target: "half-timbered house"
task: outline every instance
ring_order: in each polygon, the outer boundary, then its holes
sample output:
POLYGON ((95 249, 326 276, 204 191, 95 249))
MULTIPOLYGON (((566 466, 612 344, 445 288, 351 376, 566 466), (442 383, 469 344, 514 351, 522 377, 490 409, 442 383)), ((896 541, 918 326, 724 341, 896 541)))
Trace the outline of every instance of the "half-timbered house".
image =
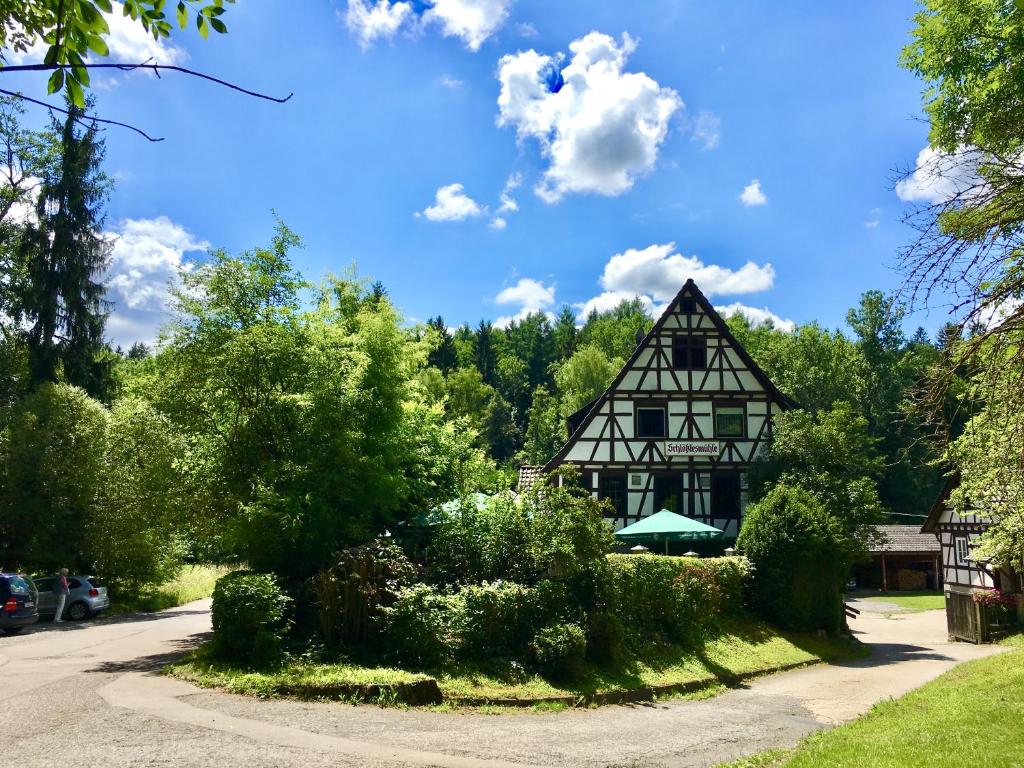
POLYGON ((732 539, 738 532, 747 497, 747 472, 769 436, 773 416, 795 405, 759 368, 692 280, 688 280, 635 350, 605 392, 569 418, 569 440, 543 468, 547 472, 572 464, 579 470, 583 484, 599 497, 611 500, 616 529, 665 508, 720 528, 732 539))
POLYGON ((959 480, 953 476, 946 484, 930 511, 920 532, 933 534, 938 538, 941 550, 948 629, 951 637, 977 642, 985 640, 987 631, 982 617, 972 601, 972 593, 976 590, 997 589, 1006 593, 1020 593, 1023 585, 1021 574, 995 567, 975 557, 973 550, 976 541, 994 521, 981 510, 972 510, 967 514, 958 513, 950 503, 950 495, 957 486, 959 480))

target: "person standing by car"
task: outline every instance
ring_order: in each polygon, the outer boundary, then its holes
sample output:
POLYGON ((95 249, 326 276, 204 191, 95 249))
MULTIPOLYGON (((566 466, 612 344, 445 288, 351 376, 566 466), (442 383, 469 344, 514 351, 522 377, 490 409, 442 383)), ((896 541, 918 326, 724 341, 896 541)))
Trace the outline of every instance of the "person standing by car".
POLYGON ((68 568, 61 568, 59 576, 54 583, 53 590, 56 595, 56 611, 54 617, 54 623, 63 623, 62 615, 64 610, 66 599, 70 595, 70 591, 67 576, 68 572, 68 568))

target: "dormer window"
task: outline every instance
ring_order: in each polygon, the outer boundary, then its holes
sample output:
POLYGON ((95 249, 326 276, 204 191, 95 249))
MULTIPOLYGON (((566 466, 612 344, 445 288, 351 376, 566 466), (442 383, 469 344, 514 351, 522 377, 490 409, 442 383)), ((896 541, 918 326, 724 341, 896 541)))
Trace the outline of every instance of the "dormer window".
POLYGON ((674 337, 672 348, 673 367, 678 370, 703 370, 707 368, 707 340, 703 337, 679 335, 674 337))
POLYGON ((637 438, 663 438, 667 436, 666 411, 665 407, 641 407, 636 409, 635 423, 637 438))

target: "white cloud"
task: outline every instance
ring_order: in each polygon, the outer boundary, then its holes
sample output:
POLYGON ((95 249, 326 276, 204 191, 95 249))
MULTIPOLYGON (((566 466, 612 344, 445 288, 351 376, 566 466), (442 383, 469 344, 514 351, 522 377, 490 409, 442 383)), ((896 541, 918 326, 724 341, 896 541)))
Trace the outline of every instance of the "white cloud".
POLYGON ((759 206, 766 204, 768 199, 761 189, 759 180, 755 179, 744 188, 739 198, 744 205, 748 207, 759 206))
POLYGON ((700 144, 703 150, 711 150, 716 148, 720 142, 721 120, 717 115, 707 110, 703 110, 698 113, 693 123, 691 139, 700 144))
POLYGON ((162 216, 152 219, 125 219, 107 235, 113 242, 111 262, 104 280, 115 307, 108 324, 108 332, 114 342, 126 346, 136 341, 152 342, 156 337, 159 327, 166 321, 171 287, 178 279, 181 269, 188 270, 193 266, 184 256, 192 252, 208 250, 210 244, 193 236, 185 228, 162 216))
POLYGON ((403 25, 413 17, 412 3, 406 2, 389 2, 389 0, 379 0, 374 4, 369 4, 364 0, 349 0, 344 19, 349 29, 357 38, 364 49, 368 48, 376 39, 393 37, 403 25))
MULTIPOLYGON (((140 63, 152 60, 151 63, 170 65, 180 65, 188 59, 186 51, 164 39, 154 40, 153 36, 144 29, 140 23, 123 15, 123 5, 118 2, 112 2, 112 13, 104 15, 110 31, 106 39, 109 50, 109 61, 117 63, 140 63)), ((49 46, 40 39, 25 52, 4 51, 11 64, 37 63, 42 61, 49 46)))
POLYGON ((766 290, 772 287, 775 274, 771 263, 761 266, 749 261, 737 270, 705 263, 695 256, 684 256, 676 252, 674 243, 647 246, 642 250, 630 249, 612 256, 605 266, 599 282, 605 290, 631 295, 648 295, 656 302, 666 302, 675 296, 686 280, 692 278, 706 295, 737 295, 766 290))
POLYGON ((521 278, 515 285, 507 287, 498 293, 494 298, 495 304, 517 304, 521 307, 515 315, 499 317, 493 322, 497 327, 506 328, 511 322, 521 320, 527 316, 539 312, 553 318, 550 308, 555 303, 555 285, 547 286, 540 281, 529 278, 521 278))
POLYGON ((440 188, 436 191, 435 204, 426 208, 421 214, 431 221, 460 221, 470 217, 481 216, 487 210, 463 192, 464 186, 460 183, 454 183, 440 188))
POLYGON ((410 30, 435 25, 439 27, 443 35, 460 38, 471 51, 475 51, 506 22, 513 0, 425 0, 421 2, 382 0, 348 0, 347 10, 344 14, 345 23, 364 49, 378 39, 391 39, 403 28, 410 30))
POLYGON ((571 57, 567 66, 562 67, 563 57, 542 55, 532 50, 504 56, 499 63, 500 96, 498 124, 515 126, 519 140, 535 139, 550 164, 534 192, 551 204, 571 192, 591 192, 613 197, 630 189, 638 176, 654 169, 660 147, 667 135, 670 119, 684 104, 676 91, 661 86, 645 73, 625 73, 623 69, 636 44, 627 34, 619 42, 604 33, 592 32, 570 44, 571 57))
POLYGON ((504 217, 496 216, 491 221, 489 225, 492 229, 503 230, 507 227, 507 221, 504 217))
POLYGON ((471 51, 477 51, 483 43, 507 20, 512 0, 435 0, 422 16, 425 23, 439 23, 443 35, 461 38, 471 51))
POLYGON ((497 212, 514 212, 518 211, 518 203, 512 196, 512 192, 520 186, 522 182, 522 175, 517 172, 510 175, 506 181, 500 196, 500 205, 497 212))
POLYGON ((874 229, 878 227, 880 223, 881 208, 873 208, 868 213, 868 219, 864 222, 864 226, 868 229, 874 229))
POLYGON ((924 202, 934 204, 946 202, 969 192, 982 182, 977 173, 980 153, 974 149, 963 147, 953 153, 945 153, 926 146, 918 154, 914 171, 896 184, 895 191, 900 200, 907 202, 924 202))
POLYGON ((736 314, 744 315, 752 325, 757 326, 769 321, 778 329, 790 333, 795 327, 795 322, 780 317, 766 308, 751 307, 738 302, 727 305, 714 307, 723 317, 729 317, 736 314))
POLYGON ((451 77, 448 75, 443 75, 439 81, 442 86, 454 90, 461 88, 464 84, 464 81, 451 77))
POLYGON ((515 25, 515 32, 520 36, 526 38, 534 38, 538 36, 538 31, 534 25, 525 21, 524 23, 519 23, 515 25))

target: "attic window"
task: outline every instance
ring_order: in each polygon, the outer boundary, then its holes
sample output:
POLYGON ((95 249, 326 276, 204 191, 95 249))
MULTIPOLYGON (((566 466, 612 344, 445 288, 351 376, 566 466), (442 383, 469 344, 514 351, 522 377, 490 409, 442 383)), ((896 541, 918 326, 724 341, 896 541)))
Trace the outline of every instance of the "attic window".
POLYGON ((683 314, 696 314, 696 301, 692 298, 683 298, 680 303, 680 309, 683 314))
POLYGON ((707 341, 703 337, 679 335, 674 338, 672 343, 673 355, 673 368, 680 370, 703 370, 707 368, 707 341))
POLYGON ((666 434, 666 409, 662 407, 651 407, 649 408, 638 408, 636 412, 636 438, 664 438, 666 434))

